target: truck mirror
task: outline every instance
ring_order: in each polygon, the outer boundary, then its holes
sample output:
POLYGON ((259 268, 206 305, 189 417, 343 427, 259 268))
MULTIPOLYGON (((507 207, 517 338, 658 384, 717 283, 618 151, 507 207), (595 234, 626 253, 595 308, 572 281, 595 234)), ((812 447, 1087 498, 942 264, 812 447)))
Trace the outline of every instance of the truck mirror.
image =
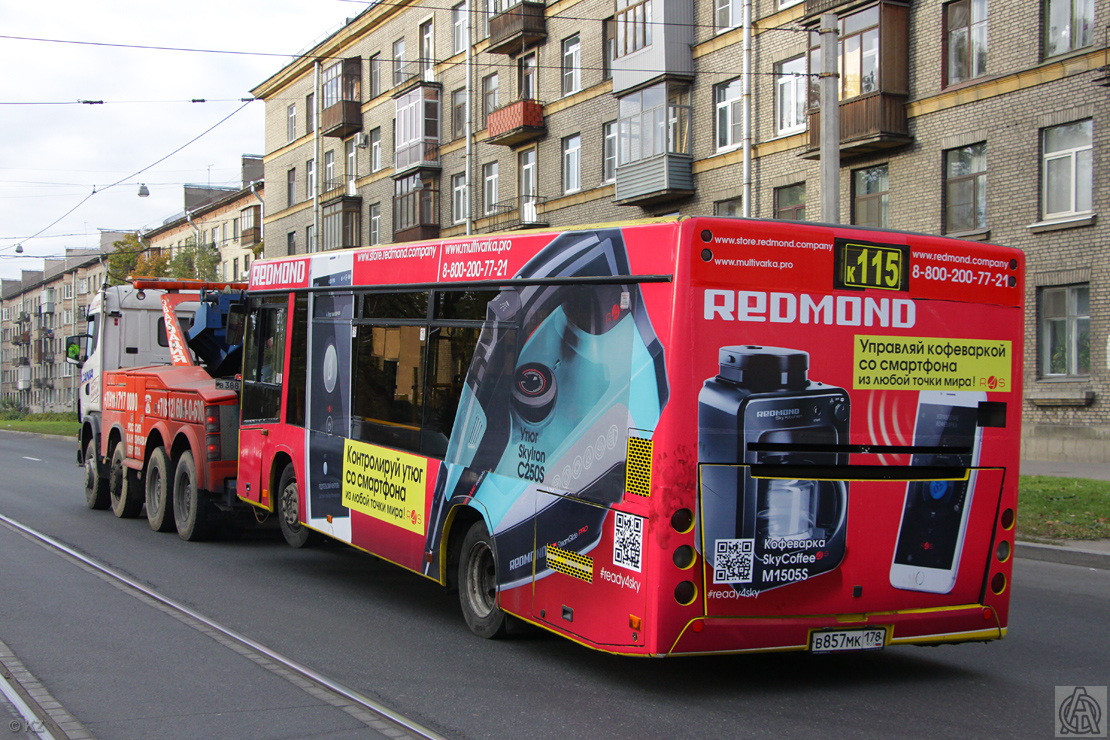
POLYGON ((65 361, 70 364, 81 366, 87 359, 84 350, 85 343, 89 339, 88 335, 79 335, 67 336, 65 343, 65 361))
POLYGON ((230 305, 228 309, 226 336, 226 341, 229 346, 241 345, 243 342, 245 322, 245 308, 242 304, 230 305))

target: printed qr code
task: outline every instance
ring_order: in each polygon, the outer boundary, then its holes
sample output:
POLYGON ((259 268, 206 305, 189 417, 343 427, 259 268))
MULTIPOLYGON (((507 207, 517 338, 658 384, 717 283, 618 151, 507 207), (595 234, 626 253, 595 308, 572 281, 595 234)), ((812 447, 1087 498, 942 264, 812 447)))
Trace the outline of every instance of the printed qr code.
POLYGON ((754 539, 716 539, 714 566, 714 583, 751 583, 753 579, 754 549, 754 539))
POLYGON ((621 566, 637 572, 641 571, 643 519, 637 516, 615 511, 613 558, 614 565, 621 566))

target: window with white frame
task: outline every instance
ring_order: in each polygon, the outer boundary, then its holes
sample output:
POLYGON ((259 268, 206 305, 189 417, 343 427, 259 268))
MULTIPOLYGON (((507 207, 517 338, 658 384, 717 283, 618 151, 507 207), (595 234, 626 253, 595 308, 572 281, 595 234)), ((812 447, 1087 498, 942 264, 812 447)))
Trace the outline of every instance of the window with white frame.
POLYGON ((953 233, 986 229, 986 188, 987 166, 985 141, 944 152, 945 162, 945 233, 953 233))
POLYGON ((1094 0, 1044 0, 1044 51, 1046 58, 1092 45, 1094 41, 1094 0))
POLYGON ((63 299, 72 299, 74 295, 74 287, 72 282, 66 282, 63 286, 63 299))
POLYGON ((403 84, 406 78, 405 69, 405 39, 401 38, 393 42, 392 49, 393 71, 393 84, 395 87, 403 84))
POLYGON ((537 57, 535 52, 522 56, 518 61, 519 83, 519 98, 522 100, 535 100, 537 97, 536 89, 537 81, 537 57))
POLYGON ((452 19, 453 31, 452 35, 453 49, 454 54, 464 52, 469 43, 468 38, 468 2, 462 2, 452 7, 452 19))
POLYGON ((465 222, 469 213, 465 173, 460 173, 451 176, 452 194, 452 210, 453 220, 456 224, 465 222))
POLYGON ((1080 121, 1044 129, 1042 133, 1043 157, 1043 186, 1044 218, 1049 219, 1091 212, 1092 207, 1093 168, 1092 163, 1092 120, 1080 121))
MULTIPOLYGON (((349 188, 353 187, 357 179, 358 174, 357 169, 357 149, 355 145, 355 141, 352 137, 344 142, 345 168, 345 178, 349 188)), ((354 194, 353 191, 348 191, 349 195, 354 194)))
POLYGON ((371 172, 378 172, 382 167, 381 128, 380 127, 370 130, 370 156, 371 172))
POLYGON ((581 90, 581 47, 580 38, 577 34, 562 41, 562 66, 561 70, 562 88, 562 95, 566 96, 581 90))
POLYGON ((1090 374, 1090 333, 1089 284, 1078 284, 1068 286, 1048 287, 1039 289, 1038 303, 1040 338, 1040 368, 1042 376, 1085 376, 1090 374))
POLYGON ((987 0, 956 0, 945 5, 945 85, 951 85, 986 75, 987 43, 987 0))
POLYGON ((296 104, 290 104, 287 108, 287 141, 292 142, 297 138, 296 133, 296 104))
POLYGON ((690 150, 690 119, 689 86, 678 82, 662 82, 618 99, 618 107, 620 118, 618 122, 618 165, 624 165, 665 154, 688 154, 690 150))
POLYGON ((420 62, 421 68, 424 74, 424 79, 430 81, 433 79, 433 72, 435 63, 434 40, 434 24, 432 20, 428 20, 420 25, 420 62))
POLYGON ((316 191, 316 180, 315 159, 310 159, 306 161, 306 198, 309 199, 313 198, 316 191))
POLYGON ((806 61, 804 55, 775 64, 775 89, 776 133, 782 136, 806 130, 806 61))
POLYGON ((463 87, 452 92, 451 104, 452 118, 451 129, 452 135, 452 139, 456 139, 464 137, 466 132, 467 116, 467 90, 463 87))
POLYGON ((380 203, 376 203, 369 206, 368 212, 369 226, 369 243, 371 246, 381 244, 381 210, 380 203))
POLYGON ((563 193, 569 193, 576 192, 581 189, 581 137, 578 133, 562 139, 563 176, 563 193))
POLYGON ((291 207, 296 204, 297 200, 296 195, 296 168, 290 168, 287 172, 287 207, 291 207))
POLYGON ((740 145, 742 136, 741 93, 742 82, 739 78, 713 87, 716 109, 717 149, 721 150, 730 149, 740 145))
POLYGON ((498 107, 499 76, 496 72, 483 78, 482 83, 482 93, 483 99, 482 112, 482 124, 484 128, 487 124, 489 115, 498 107))
POLYGON ((603 182, 610 183, 615 181, 616 177, 617 147, 617 126, 615 121, 603 123, 603 182))
POLYGON ((380 53, 376 53, 369 58, 369 74, 370 96, 373 99, 383 93, 383 88, 381 78, 381 70, 382 62, 380 53))
MULTIPOLYGON (((316 251, 316 240, 315 236, 316 232, 316 228, 314 224, 308 224, 305 229, 305 238, 306 250, 308 253, 312 253, 316 251)), ((247 267, 245 263, 244 268, 244 272, 247 272, 247 267)))
POLYGON ((718 32, 726 31, 735 28, 740 25, 741 17, 741 9, 739 0, 715 0, 714 4, 715 22, 715 27, 718 32))
POLYGON ((499 163, 495 161, 483 164, 483 199, 484 213, 487 215, 494 213, 499 199, 499 163))
POLYGON ((330 150, 324 153, 324 166, 323 171, 324 181, 324 190, 327 191, 331 190, 338 186, 335 173, 335 157, 334 150, 330 150))

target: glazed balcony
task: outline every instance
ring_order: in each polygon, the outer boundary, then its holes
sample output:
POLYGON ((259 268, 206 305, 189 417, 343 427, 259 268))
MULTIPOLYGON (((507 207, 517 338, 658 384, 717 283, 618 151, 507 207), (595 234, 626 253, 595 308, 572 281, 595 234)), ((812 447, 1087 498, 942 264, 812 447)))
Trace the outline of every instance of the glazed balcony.
POLYGON ((486 50, 491 53, 517 55, 529 47, 538 44, 547 38, 545 14, 545 4, 541 2, 530 2, 524 1, 490 18, 489 25, 489 45, 486 50))
POLYGON ((437 189, 424 187, 394 197, 394 242, 416 241, 439 238, 440 229, 438 215, 439 193, 437 189))
POLYGON ((523 99, 492 111, 487 118, 487 143, 511 146, 515 146, 546 135, 546 126, 544 116, 544 104, 535 100, 523 99))

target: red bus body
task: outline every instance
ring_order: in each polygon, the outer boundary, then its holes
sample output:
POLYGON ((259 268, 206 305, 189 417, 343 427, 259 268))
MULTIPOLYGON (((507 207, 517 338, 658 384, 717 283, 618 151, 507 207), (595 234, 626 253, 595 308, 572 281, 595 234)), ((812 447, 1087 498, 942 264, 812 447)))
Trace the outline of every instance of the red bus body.
POLYGON ((240 422, 239 497, 273 511, 278 478, 290 463, 301 486, 300 523, 444 584, 454 576, 452 557, 465 524, 483 521, 496 549, 498 603, 505 612, 598 650, 652 656, 776 650, 829 650, 999 639, 1007 630, 1018 475, 1025 259, 1017 249, 916 234, 804 223, 712 218, 688 218, 557 232, 499 234, 255 261, 249 286, 254 301, 279 302, 289 318, 308 294, 306 358, 285 344, 285 367, 307 366, 306 399, 284 386, 279 419, 240 422), (462 289, 494 292, 462 389, 446 440, 352 411, 375 378, 364 367, 418 376, 394 403, 431 405, 430 347, 445 334, 432 307, 427 322, 375 319, 367 292, 431 295, 462 289))

